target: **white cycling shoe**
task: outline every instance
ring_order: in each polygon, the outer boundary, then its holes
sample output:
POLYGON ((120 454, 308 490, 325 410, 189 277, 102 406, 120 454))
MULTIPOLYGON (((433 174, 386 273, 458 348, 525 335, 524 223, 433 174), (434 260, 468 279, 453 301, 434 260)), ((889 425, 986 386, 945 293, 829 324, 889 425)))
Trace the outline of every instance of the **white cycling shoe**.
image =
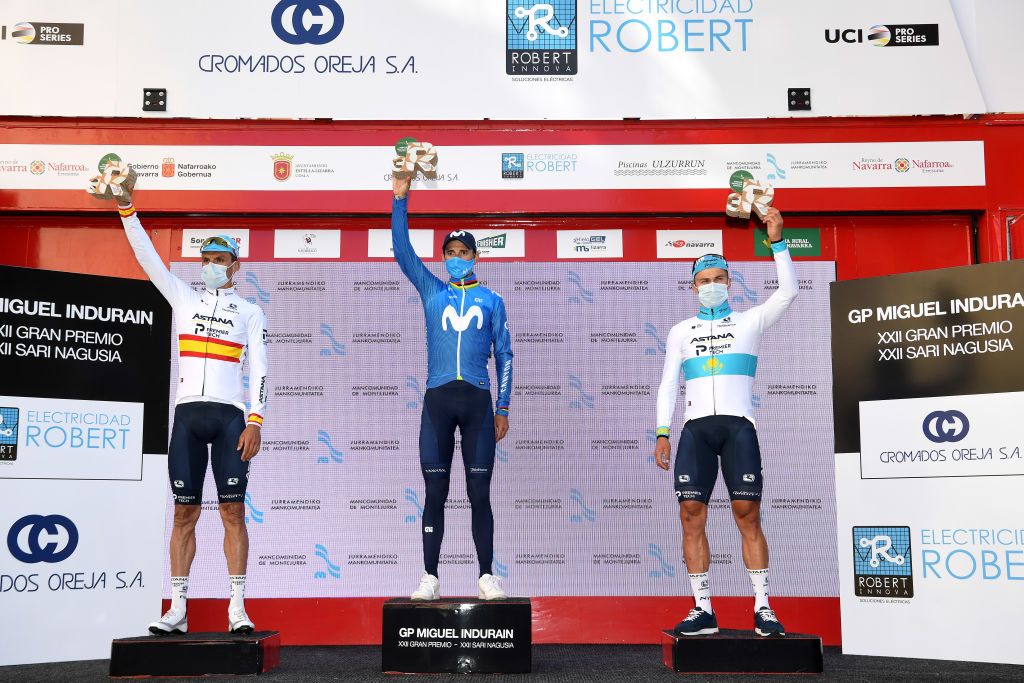
POLYGON ((439 579, 425 572, 418 587, 411 596, 411 600, 426 601, 432 601, 440 599, 439 584, 439 579))
POLYGON ((253 622, 248 617, 243 607, 235 610, 229 610, 229 633, 235 633, 246 634, 251 633, 255 630, 253 622))
POLYGON ((154 622, 149 625, 148 630, 155 635, 165 635, 173 633, 187 633, 188 629, 187 616, 187 612, 183 610, 170 609, 162 616, 160 620, 154 622))
POLYGON ((478 582, 479 588, 479 598, 483 600, 500 600, 507 599, 508 595, 501 586, 498 577, 491 574, 485 574, 480 577, 478 582))

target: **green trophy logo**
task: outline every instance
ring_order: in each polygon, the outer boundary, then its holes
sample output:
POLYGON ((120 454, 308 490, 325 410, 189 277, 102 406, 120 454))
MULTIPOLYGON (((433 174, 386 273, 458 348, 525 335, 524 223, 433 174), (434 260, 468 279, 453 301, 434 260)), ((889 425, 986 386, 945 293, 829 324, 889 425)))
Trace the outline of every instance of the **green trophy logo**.
POLYGON ((107 200, 118 198, 121 203, 130 202, 137 179, 137 173, 120 156, 114 153, 108 153, 99 160, 97 167, 100 174, 90 178, 87 192, 98 199, 107 200))
POLYGON ((401 178, 409 178, 421 173, 424 178, 431 180, 436 179, 437 175, 438 154, 436 149, 430 142, 421 142, 412 137, 404 137, 395 144, 395 150, 397 155, 393 160, 393 176, 401 178))

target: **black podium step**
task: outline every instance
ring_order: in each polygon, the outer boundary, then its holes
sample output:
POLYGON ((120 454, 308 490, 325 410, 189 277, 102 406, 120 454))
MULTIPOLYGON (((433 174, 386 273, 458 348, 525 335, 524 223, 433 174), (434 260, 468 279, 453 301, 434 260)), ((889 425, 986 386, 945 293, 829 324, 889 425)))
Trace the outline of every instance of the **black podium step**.
POLYGON ((260 674, 278 667, 280 659, 280 633, 275 631, 265 631, 248 634, 194 633, 182 635, 151 636, 117 639, 112 642, 110 677, 142 677, 199 676, 217 674, 234 674, 245 675, 260 674))
POLYGON ((823 673, 823 653, 821 640, 819 636, 790 633, 783 637, 763 637, 756 635, 753 631, 723 630, 719 634, 708 636, 675 636, 670 629, 662 632, 663 663, 674 671, 685 673, 747 673, 768 674, 823 673))
POLYGON ((383 609, 382 668, 385 673, 529 673, 531 669, 531 601, 527 598, 513 598, 497 601, 486 601, 468 598, 454 598, 429 602, 395 599, 386 602, 383 609))

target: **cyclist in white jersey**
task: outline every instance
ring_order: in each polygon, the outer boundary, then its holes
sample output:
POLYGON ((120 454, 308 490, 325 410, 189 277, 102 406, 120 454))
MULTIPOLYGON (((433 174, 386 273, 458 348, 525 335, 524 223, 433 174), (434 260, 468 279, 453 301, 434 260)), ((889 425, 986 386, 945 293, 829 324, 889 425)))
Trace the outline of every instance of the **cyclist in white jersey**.
POLYGON ((711 553, 706 535, 707 505, 718 476, 719 459, 732 504, 733 515, 742 538, 743 559, 755 591, 754 629, 761 636, 784 635, 784 630, 768 602, 768 547, 759 521, 762 480, 761 457, 753 418, 752 391, 761 334, 781 318, 799 292, 792 261, 782 234, 783 220, 777 209, 770 208, 765 220, 778 273, 779 288, 761 305, 742 312, 732 311, 728 301, 729 274, 727 261, 718 254, 708 254, 694 262, 692 287, 702 303, 698 315, 674 326, 669 333, 663 375, 658 394, 656 464, 667 471, 671 455, 670 429, 679 391, 680 372, 685 378, 686 411, 675 464, 674 483, 683 530, 683 553, 697 605, 675 629, 680 635, 704 635, 718 632, 717 620, 711 606, 708 572, 711 553))
POLYGON ((120 197, 119 210, 126 236, 142 269, 172 307, 177 335, 179 381, 169 448, 168 471, 175 504, 170 549, 172 601, 170 609, 148 628, 154 635, 187 631, 187 588, 189 572, 196 550, 195 529, 201 510, 203 483, 208 463, 212 465, 225 533, 224 549, 232 587, 228 613, 229 632, 250 633, 255 628, 244 609, 244 596, 248 550, 244 500, 249 473, 249 461, 259 452, 267 395, 266 317, 260 307, 235 294, 232 278, 239 268, 237 243, 228 236, 211 237, 201 245, 202 275, 207 287, 199 293, 170 273, 145 232, 128 197, 120 197), (242 368, 247 359, 249 372, 248 415, 242 368))

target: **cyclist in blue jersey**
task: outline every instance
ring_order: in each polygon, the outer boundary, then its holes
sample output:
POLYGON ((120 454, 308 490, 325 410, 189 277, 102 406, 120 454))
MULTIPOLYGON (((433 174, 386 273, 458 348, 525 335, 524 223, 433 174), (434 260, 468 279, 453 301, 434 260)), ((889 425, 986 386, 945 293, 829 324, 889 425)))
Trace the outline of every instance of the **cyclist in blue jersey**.
POLYGON ((770 208, 765 221, 778 274, 779 287, 765 303, 742 312, 733 311, 728 302, 729 266, 723 256, 707 253, 694 263, 692 288, 701 305, 698 315, 678 323, 669 331, 662 381, 658 392, 656 464, 667 471, 671 456, 670 427, 679 393, 680 372, 685 379, 686 411, 675 464, 674 483, 683 530, 683 553, 697 605, 675 629, 680 635, 706 635, 718 632, 718 624, 711 605, 709 579, 710 550, 706 533, 707 507, 720 467, 730 496, 733 515, 742 539, 742 556, 755 592, 754 618, 756 634, 763 636, 784 635, 784 630, 768 602, 768 546, 760 524, 762 477, 761 455, 753 418, 752 391, 761 334, 782 317, 798 293, 797 280, 787 245, 782 236, 783 218, 778 209, 770 208))
POLYGON ((491 600, 508 597, 492 571, 494 523, 490 500, 490 485, 497 443, 507 435, 513 359, 506 310, 501 296, 479 284, 473 271, 477 253, 475 237, 467 231, 456 231, 446 235, 442 249, 449 277, 446 282, 433 275, 416 254, 410 241, 408 223, 408 197, 412 178, 393 178, 392 235, 394 254, 400 268, 419 293, 424 311, 427 338, 428 372, 419 439, 421 468, 426 485, 422 527, 425 572, 412 600, 437 600, 440 596, 438 566, 444 531, 444 507, 448 496, 456 427, 460 432, 468 495, 472 510, 472 533, 479 561, 479 598, 491 600), (488 364, 493 348, 499 394, 492 410, 488 364))

